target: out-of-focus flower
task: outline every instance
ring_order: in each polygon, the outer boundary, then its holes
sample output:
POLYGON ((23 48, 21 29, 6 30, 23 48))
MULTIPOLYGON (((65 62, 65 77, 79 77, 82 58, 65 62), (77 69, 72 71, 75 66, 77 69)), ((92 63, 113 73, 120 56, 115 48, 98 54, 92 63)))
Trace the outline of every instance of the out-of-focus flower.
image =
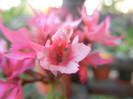
POLYGON ((82 6, 81 15, 83 22, 85 25, 85 27, 86 25, 89 31, 94 31, 94 29, 96 29, 98 25, 99 18, 99 14, 97 9, 95 10, 94 11, 92 15, 93 16, 89 16, 86 11, 86 9, 84 5, 84 3, 82 6))
POLYGON ((22 73, 28 69, 32 68, 33 66, 34 68, 34 60, 32 59, 19 60, 15 59, 9 59, 5 57, 1 54, 0 55, 0 67, 4 73, 8 78, 9 79, 13 79, 18 76, 18 75, 22 73))
POLYGON ((24 96, 22 87, 20 83, 15 81, 4 81, 0 80, 0 99, 23 99, 24 96))
POLYGON ((16 31, 12 31, 8 29, 4 26, 1 24, 0 23, 0 27, 4 36, 11 42, 11 49, 10 47, 11 53, 6 55, 8 57, 19 59, 29 58, 33 58, 35 57, 35 53, 34 52, 29 45, 28 41, 29 43, 30 39, 31 41, 30 34, 26 28, 22 28, 16 31))
POLYGON ((91 49, 90 47, 85 45, 82 43, 78 43, 78 36, 74 38, 73 42, 71 44, 69 38, 71 37, 72 33, 72 32, 71 28, 66 27, 61 30, 57 31, 53 37, 52 38, 52 43, 50 46, 50 41, 46 46, 42 46, 32 42, 31 45, 36 52, 37 52, 37 56, 40 61, 40 65, 45 69, 49 70, 56 75, 56 74, 58 71, 62 73, 68 73, 66 74, 75 73, 79 70, 78 66, 79 68, 78 62, 79 62, 85 58, 89 53, 91 49), (67 28, 67 30, 63 30, 66 28, 67 28), (80 50, 80 54, 79 52, 80 50))
POLYGON ((7 44, 5 40, 4 39, 0 39, 0 46, 1 44, 0 53, 0 67, 4 73, 9 79, 13 79, 20 74, 26 70, 31 68, 34 67, 34 60, 32 59, 19 60, 5 57, 6 56, 5 53, 7 53, 8 49, 7 51, 7 44))
POLYGON ((104 52, 98 52, 94 53, 88 56, 80 62, 79 75, 81 83, 85 83, 88 73, 88 69, 87 69, 86 65, 89 65, 95 68, 96 68, 96 66, 107 64, 109 64, 113 62, 114 61, 113 57, 109 54, 104 52))
POLYGON ((98 10, 95 10, 92 16, 87 15, 86 10, 84 6, 85 5, 83 5, 81 13, 82 18, 85 25, 84 30, 85 35, 88 40, 94 42, 96 42, 103 45, 108 46, 116 46, 120 44, 119 41, 120 40, 123 38, 125 34, 121 35, 122 36, 117 37, 110 35, 109 26, 110 28, 110 18, 108 15, 106 18, 100 25, 98 23, 99 15, 97 11, 98 10))
MULTIPOLYGON (((60 16, 57 15, 62 12, 56 13, 57 11, 57 9, 51 9, 48 14, 45 14, 39 10, 33 9, 33 11, 35 14, 35 16, 30 19, 28 25, 31 31, 33 37, 32 37, 34 41, 40 44, 45 45, 45 44, 49 38, 50 40, 54 34, 55 34, 57 30, 65 26, 65 25, 69 25, 70 26, 75 30, 81 22, 81 19, 78 19, 73 21, 73 18, 71 14, 69 12, 67 16, 66 15, 64 20, 65 21, 61 20, 60 16)), ((62 13, 64 13, 63 11, 62 13)))
POLYGON ((54 35, 57 30, 61 27, 62 23, 58 16, 53 12, 51 12, 47 15, 46 15, 42 12, 38 10, 33 9, 33 10, 35 14, 35 16, 30 19, 29 20, 28 25, 31 31, 32 35, 32 39, 36 42, 40 44, 45 45, 46 41, 54 35))

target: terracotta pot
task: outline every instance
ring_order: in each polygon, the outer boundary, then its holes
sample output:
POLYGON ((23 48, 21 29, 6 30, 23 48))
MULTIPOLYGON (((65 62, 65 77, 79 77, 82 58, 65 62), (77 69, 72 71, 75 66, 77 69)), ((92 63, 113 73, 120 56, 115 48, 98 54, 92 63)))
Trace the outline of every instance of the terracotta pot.
POLYGON ((108 67, 104 66, 105 67, 102 66, 97 67, 99 68, 93 69, 95 78, 97 80, 107 80, 111 69, 111 67, 107 66, 108 67))

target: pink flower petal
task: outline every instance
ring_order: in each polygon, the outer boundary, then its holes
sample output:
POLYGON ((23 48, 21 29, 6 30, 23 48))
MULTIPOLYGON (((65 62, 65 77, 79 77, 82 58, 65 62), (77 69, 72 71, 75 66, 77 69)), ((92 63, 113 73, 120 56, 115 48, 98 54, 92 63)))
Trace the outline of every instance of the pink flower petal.
POLYGON ((10 89, 14 87, 15 86, 7 82, 5 82, 1 80, 0 81, 0 99, 2 99, 3 95, 4 97, 5 95, 10 89))
POLYGON ((0 39, 0 51, 1 53, 5 53, 9 51, 7 50, 8 48, 7 42, 3 39, 0 39))
POLYGON ((39 52, 43 50, 44 46, 41 45, 33 42, 29 42, 31 47, 37 52, 39 52))
POLYGON ((72 43, 72 52, 73 56, 75 59, 75 60, 79 62, 80 61, 86 57, 89 53, 91 50, 91 48, 90 47, 85 45, 82 43, 78 43, 78 37, 75 37, 75 38, 72 43))
POLYGON ((17 77, 18 75, 22 73, 28 69, 32 68, 33 66, 34 68, 34 61, 35 63, 34 59, 30 59, 20 60, 12 59, 4 57, 1 53, 0 56, 0 67, 4 73, 7 77, 9 79, 13 79, 17 77))
POLYGON ((27 42, 30 41, 30 38, 28 30, 26 28, 22 28, 17 31, 12 31, 8 29, 0 23, 0 28, 2 31, 2 32, 7 39, 12 43, 12 47, 17 48, 17 49, 20 48, 24 47, 29 48, 29 46, 27 42))
POLYGON ((14 52, 7 54, 5 54, 3 55, 9 58, 13 58, 15 59, 22 60, 28 58, 32 58, 32 59, 36 57, 36 53, 32 51, 33 52, 26 52, 16 51, 12 51, 14 52))
POLYGON ((0 81, 0 99, 23 99, 24 96, 22 87, 19 82, 12 82, 8 81, 10 82, 0 81))
POLYGON ((106 58, 108 59, 101 57, 100 52, 95 52, 97 53, 94 53, 86 57, 83 61, 83 62, 92 66, 95 68, 97 67, 95 66, 102 65, 111 63, 115 60, 111 57, 112 58, 106 58))
POLYGON ((99 14, 97 9, 95 10, 94 11, 92 15, 93 16, 89 16, 86 11, 85 5, 84 4, 82 5, 81 16, 84 23, 88 28, 92 29, 98 24, 99 18, 99 14))
POLYGON ((15 87, 13 89, 10 93, 6 98, 7 99, 23 99, 24 97, 22 86, 21 86, 19 82, 18 85, 15 87))
MULTIPOLYGON (((12 73, 8 78, 8 79, 12 79, 16 77, 25 71, 29 69, 34 67, 35 64, 33 63, 36 62, 32 59, 26 59, 24 60, 14 60, 16 61, 14 65, 10 65, 11 70, 12 68, 12 73)), ((13 61, 12 59, 11 62, 13 61)))
POLYGON ((87 67, 82 65, 82 66, 79 67, 80 70, 79 71, 80 82, 83 84, 84 84, 87 78, 88 74, 88 68, 87 67))

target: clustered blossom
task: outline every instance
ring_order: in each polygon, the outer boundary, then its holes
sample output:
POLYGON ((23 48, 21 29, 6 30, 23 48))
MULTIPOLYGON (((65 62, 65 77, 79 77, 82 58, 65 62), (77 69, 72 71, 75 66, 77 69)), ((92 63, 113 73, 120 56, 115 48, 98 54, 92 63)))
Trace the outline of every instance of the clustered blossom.
POLYGON ((0 80, 0 99, 6 98, 7 99, 23 99, 23 92, 21 78, 19 78, 19 75, 32 68, 35 67, 35 60, 39 61, 40 66, 45 70, 52 72, 57 77, 58 72, 62 74, 70 74, 75 73, 79 71, 80 80, 83 84, 86 80, 88 71, 87 66, 89 65, 95 68, 97 65, 101 65, 110 63, 114 60, 111 58, 107 59, 100 56, 100 52, 89 54, 91 50, 91 44, 85 42, 95 42, 103 45, 110 46, 114 46, 118 45, 117 40, 123 39, 123 35, 118 37, 111 36, 109 29, 110 23, 110 19, 109 15, 100 25, 98 23, 99 19, 99 15, 97 10, 90 16, 87 14, 84 4, 81 11, 81 18, 73 21, 73 16, 69 13, 64 15, 56 11, 61 9, 51 9, 48 14, 45 14, 39 10, 32 9, 35 16, 29 19, 28 23, 28 29, 24 27, 16 31, 10 30, 0 23, 0 28, 2 32, 5 37, 11 44, 9 51, 6 42, 2 39, 0 39, 0 67, 7 78, 6 80, 0 80), (63 16, 58 16, 61 14, 63 16), (82 25, 82 28, 79 26, 82 25))
POLYGON ((55 33, 55 34, 52 38, 52 42, 51 46, 49 40, 45 46, 38 45, 34 43, 32 43, 33 49, 35 49, 37 53, 37 57, 40 61, 40 66, 41 66, 45 69, 49 70, 56 75, 59 70, 62 73, 66 73, 68 74, 75 73, 79 70, 78 67, 79 67, 78 62, 84 59, 89 53, 91 49, 90 46, 87 46, 82 43, 78 43, 78 36, 76 36, 72 42, 72 43, 69 44, 70 40, 69 41, 69 36, 71 36, 71 34, 72 30, 60 30, 55 33), (80 54, 79 52, 80 49, 80 54))

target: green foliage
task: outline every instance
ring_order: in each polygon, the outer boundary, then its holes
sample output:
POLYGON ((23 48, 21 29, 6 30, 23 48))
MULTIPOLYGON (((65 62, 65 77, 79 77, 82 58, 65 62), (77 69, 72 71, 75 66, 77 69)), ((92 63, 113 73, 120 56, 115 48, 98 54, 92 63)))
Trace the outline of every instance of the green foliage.
POLYGON ((126 42, 128 45, 129 46, 133 46, 133 27, 131 27, 128 32, 127 36, 126 37, 126 42))
POLYGON ((20 13, 20 7, 16 7, 12 8, 9 10, 2 12, 2 15, 3 19, 7 22, 5 23, 10 23, 14 17, 20 15, 21 11, 20 13))

